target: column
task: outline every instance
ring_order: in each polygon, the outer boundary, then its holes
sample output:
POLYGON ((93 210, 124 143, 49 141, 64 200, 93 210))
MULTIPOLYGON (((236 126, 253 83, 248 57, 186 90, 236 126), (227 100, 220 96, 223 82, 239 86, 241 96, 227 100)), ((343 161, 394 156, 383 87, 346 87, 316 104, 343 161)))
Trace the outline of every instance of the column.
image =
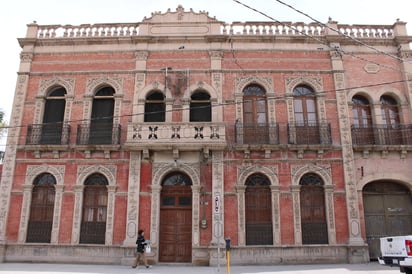
POLYGON ((276 245, 280 245, 281 243, 281 238, 280 217, 280 186, 276 185, 271 185, 270 188, 271 188, 272 206, 272 214, 273 240, 273 244, 276 245))
POLYGON ((114 218, 115 198, 115 194, 117 187, 118 186, 113 185, 109 185, 108 187, 107 185, 108 193, 107 216, 106 217, 106 227, 105 244, 108 245, 112 245, 113 237, 114 218))
POLYGON ((329 244, 336 244, 336 230, 335 226, 334 205, 334 200, 333 189, 334 189, 333 185, 326 185, 324 186, 325 194, 325 200, 326 214, 326 218, 328 226, 328 236, 329 244))
POLYGON ((245 246, 246 244, 246 237, 245 216, 245 194, 246 186, 244 185, 237 185, 236 188, 237 195, 238 201, 238 219, 239 217, 238 224, 238 245, 241 246, 245 246))
POLYGON ((18 243, 25 243, 27 234, 27 230, 30 212, 30 208, 32 196, 32 193, 33 185, 24 185, 23 188, 23 202, 21 211, 21 215, 19 229, 18 239, 18 243))
POLYGON ((73 219, 72 234, 71 243, 74 244, 79 244, 80 236, 81 220, 82 216, 82 212, 83 194, 84 185, 75 185, 74 188, 75 197, 74 208, 73 219))
POLYGON ((300 200, 300 185, 292 185, 291 188, 292 197, 293 211, 294 227, 294 231, 295 245, 302 245, 302 236, 301 221, 300 200))
POLYGON ((53 225, 51 233, 51 244, 57 244, 59 240, 60 220, 61 213, 62 199, 64 187, 64 185, 55 185, 55 197, 54 210, 53 221, 53 225))

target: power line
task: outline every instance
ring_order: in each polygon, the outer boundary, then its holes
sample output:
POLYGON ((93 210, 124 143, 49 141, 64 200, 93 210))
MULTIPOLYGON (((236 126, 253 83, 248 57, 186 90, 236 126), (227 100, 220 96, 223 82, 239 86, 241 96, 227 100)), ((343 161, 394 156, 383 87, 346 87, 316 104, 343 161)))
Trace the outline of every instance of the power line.
POLYGON ((248 5, 243 3, 238 0, 231 0, 239 4, 260 14, 266 17, 275 22, 280 24, 285 27, 288 27, 292 29, 296 32, 300 34, 316 41, 328 47, 330 50, 338 52, 339 54, 341 53, 352 56, 353 57, 357 59, 377 65, 377 66, 400 72, 405 73, 405 71, 390 66, 384 65, 380 63, 358 56, 350 52, 343 50, 342 47, 336 48, 331 47, 328 43, 318 38, 308 34, 303 31, 300 31, 299 29, 284 23, 261 11, 248 5))
POLYGON ((288 7, 293 10, 305 16, 327 28, 359 44, 375 51, 379 53, 390 57, 398 61, 403 62, 412 63, 407 60, 378 49, 365 43, 362 41, 344 33, 326 24, 325 24, 309 15, 297 9, 291 5, 284 2, 280 0, 274 0, 277 2, 283 5, 288 7))

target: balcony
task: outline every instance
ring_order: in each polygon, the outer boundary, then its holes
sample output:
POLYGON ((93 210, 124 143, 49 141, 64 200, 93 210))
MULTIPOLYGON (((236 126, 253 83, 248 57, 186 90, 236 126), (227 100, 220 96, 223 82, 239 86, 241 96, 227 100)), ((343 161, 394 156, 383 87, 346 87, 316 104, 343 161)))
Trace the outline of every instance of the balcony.
POLYGON ((289 144, 298 145, 330 145, 332 142, 331 135, 331 131, 330 124, 288 124, 288 140, 289 144))
POLYGON ((262 145, 266 144, 273 145, 279 145, 279 128, 278 124, 258 123, 235 123, 235 145, 262 145))
POLYGON ((69 145, 69 140, 71 128, 70 125, 59 123, 53 124, 33 124, 28 126, 27 128, 26 145, 69 145))
POLYGON ((206 147, 209 148, 220 149, 226 147, 226 128, 224 123, 199 122, 181 123, 174 122, 176 123, 139 123, 129 124, 126 144, 132 148, 145 149, 149 148, 164 149, 177 148, 182 150, 189 149, 198 149, 206 147))
POLYGON ((117 124, 114 125, 110 123, 95 123, 93 124, 88 124, 78 125, 77 131, 77 135, 76 144, 79 145, 119 145, 121 136, 121 125, 117 124))
POLYGON ((388 127, 385 125, 375 125, 368 127, 361 127, 352 125, 351 129, 352 139, 353 146, 387 146, 412 145, 412 125, 397 125, 393 127, 388 127))

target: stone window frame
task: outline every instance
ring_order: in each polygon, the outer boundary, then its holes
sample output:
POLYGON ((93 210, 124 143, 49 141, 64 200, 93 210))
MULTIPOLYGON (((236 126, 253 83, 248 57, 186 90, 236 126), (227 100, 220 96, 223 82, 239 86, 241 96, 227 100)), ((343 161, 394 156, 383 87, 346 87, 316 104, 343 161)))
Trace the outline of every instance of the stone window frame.
POLYGON ((64 185, 64 181, 65 165, 29 165, 26 170, 25 182, 22 188, 23 190, 23 196, 22 209, 19 227, 18 238, 18 243, 26 243, 28 224, 30 217, 30 210, 32 198, 33 185, 35 178, 39 175, 43 173, 48 173, 52 175, 56 180, 55 191, 55 196, 52 228, 51 235, 51 240, 50 244, 57 244, 59 240, 60 222, 61 214, 62 200, 64 185))
POLYGON ((115 92, 113 96, 114 98, 113 124, 120 124, 121 112, 121 103, 124 96, 123 89, 123 79, 119 77, 98 77, 87 79, 86 89, 83 100, 83 116, 82 118, 84 122, 82 123, 87 125, 90 124, 93 100, 94 100, 96 92, 98 92, 101 88, 105 87, 109 87, 113 88, 115 92))
POLYGON ((33 120, 33 124, 41 124, 43 120, 44 110, 48 93, 53 89, 57 87, 63 87, 66 91, 66 95, 64 96, 65 102, 65 109, 64 120, 63 118, 64 123, 69 123, 70 121, 71 114, 74 97, 74 88, 75 80, 70 78, 66 79, 60 78, 52 78, 50 79, 44 79, 40 81, 39 88, 38 92, 35 99, 35 110, 33 120))
POLYGON ((273 166, 269 167, 258 165, 248 166, 237 166, 237 174, 238 180, 235 186, 238 205, 237 209, 238 223, 238 246, 246 246, 246 230, 245 203, 245 199, 246 181, 248 177, 252 175, 257 173, 265 175, 269 179, 271 192, 272 212, 273 241, 273 246, 279 246, 281 243, 280 211, 280 190, 278 174, 278 166, 273 166))
POLYGON ((107 186, 108 196, 107 210, 106 223, 106 228, 105 245, 112 245, 113 239, 114 218, 115 198, 116 191, 117 187, 116 182, 117 167, 114 165, 109 165, 105 166, 101 165, 80 165, 77 169, 77 179, 76 184, 74 187, 75 200, 74 203, 73 218, 72 231, 71 244, 79 244, 82 214, 84 191, 85 186, 84 183, 89 176, 95 173, 101 174, 107 178, 109 185, 107 186))
MULTIPOLYGON (((165 122, 161 122, 163 123, 172 122, 172 113, 173 101, 170 89, 166 89, 165 85, 157 81, 151 83, 138 90, 133 105, 133 114, 145 114, 145 107, 146 99, 147 95, 153 91, 159 91, 164 94, 165 101, 164 99, 165 107, 165 122)), ((133 115, 132 120, 135 123, 144 123, 144 115, 133 115)), ((144 74, 139 76, 144 79, 144 74)))
MULTIPOLYGON (((324 125, 327 123, 326 106, 326 94, 320 92, 323 92, 323 81, 322 77, 314 76, 289 76, 285 78, 285 88, 286 102, 288 117, 288 123, 291 125, 295 125, 294 98, 293 92, 295 88, 302 85, 307 86, 312 89, 315 94, 315 101, 317 113, 317 117, 319 125, 324 125)), ((296 134, 292 129, 294 128, 292 126, 290 130, 290 139, 293 143, 296 138, 296 134)))
MULTIPOLYGON (((401 91, 395 88, 391 87, 384 87, 378 90, 364 89, 366 88, 358 89, 354 89, 349 92, 347 98, 347 103, 351 110, 352 105, 352 98, 357 95, 360 95, 368 99, 370 103, 371 112, 373 124, 376 125, 382 124, 381 111, 381 107, 380 98, 383 96, 389 96, 396 100, 398 104, 398 111, 401 124, 410 121, 408 117, 409 110, 408 101, 401 91)), ((351 111, 349 112, 350 117, 350 121, 352 124, 353 119, 351 111)))
POLYGON ((275 105, 275 96, 274 85, 272 77, 266 76, 260 76, 253 75, 249 76, 240 76, 235 79, 235 95, 234 93, 236 108, 236 121, 243 123, 243 91, 248 85, 255 84, 260 86, 266 91, 267 111, 267 122, 270 124, 274 124, 276 120, 275 105))
MULTIPOLYGON (((218 92, 210 85, 202 81, 198 81, 198 82, 194 84, 189 86, 186 90, 182 98, 183 117, 181 121, 190 123, 190 108, 191 96, 198 91, 202 91, 208 93, 210 97, 211 111, 212 111, 211 116, 211 123, 218 122, 222 121, 223 114, 222 109, 219 102, 221 101, 219 97, 218 92)), ((195 121, 191 123, 196 123, 195 121)))
POLYGON ((294 236, 295 245, 302 245, 302 232, 301 221, 300 198, 300 187, 301 189, 300 181, 303 176, 309 173, 313 173, 319 176, 323 180, 324 186, 323 184, 324 189, 325 203, 326 217, 328 233, 328 245, 336 244, 336 233, 334 207, 334 188, 332 178, 331 165, 306 164, 308 165, 292 165, 291 168, 292 185, 290 185, 293 205, 294 236))

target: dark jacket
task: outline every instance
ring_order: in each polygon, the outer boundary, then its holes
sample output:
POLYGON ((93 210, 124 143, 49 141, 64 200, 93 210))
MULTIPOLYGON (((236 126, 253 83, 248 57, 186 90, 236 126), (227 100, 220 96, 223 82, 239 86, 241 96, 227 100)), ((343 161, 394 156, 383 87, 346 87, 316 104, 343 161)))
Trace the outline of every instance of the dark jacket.
POLYGON ((136 241, 137 247, 137 252, 142 253, 144 253, 145 249, 145 247, 147 244, 145 241, 145 240, 143 236, 139 236, 136 241))

